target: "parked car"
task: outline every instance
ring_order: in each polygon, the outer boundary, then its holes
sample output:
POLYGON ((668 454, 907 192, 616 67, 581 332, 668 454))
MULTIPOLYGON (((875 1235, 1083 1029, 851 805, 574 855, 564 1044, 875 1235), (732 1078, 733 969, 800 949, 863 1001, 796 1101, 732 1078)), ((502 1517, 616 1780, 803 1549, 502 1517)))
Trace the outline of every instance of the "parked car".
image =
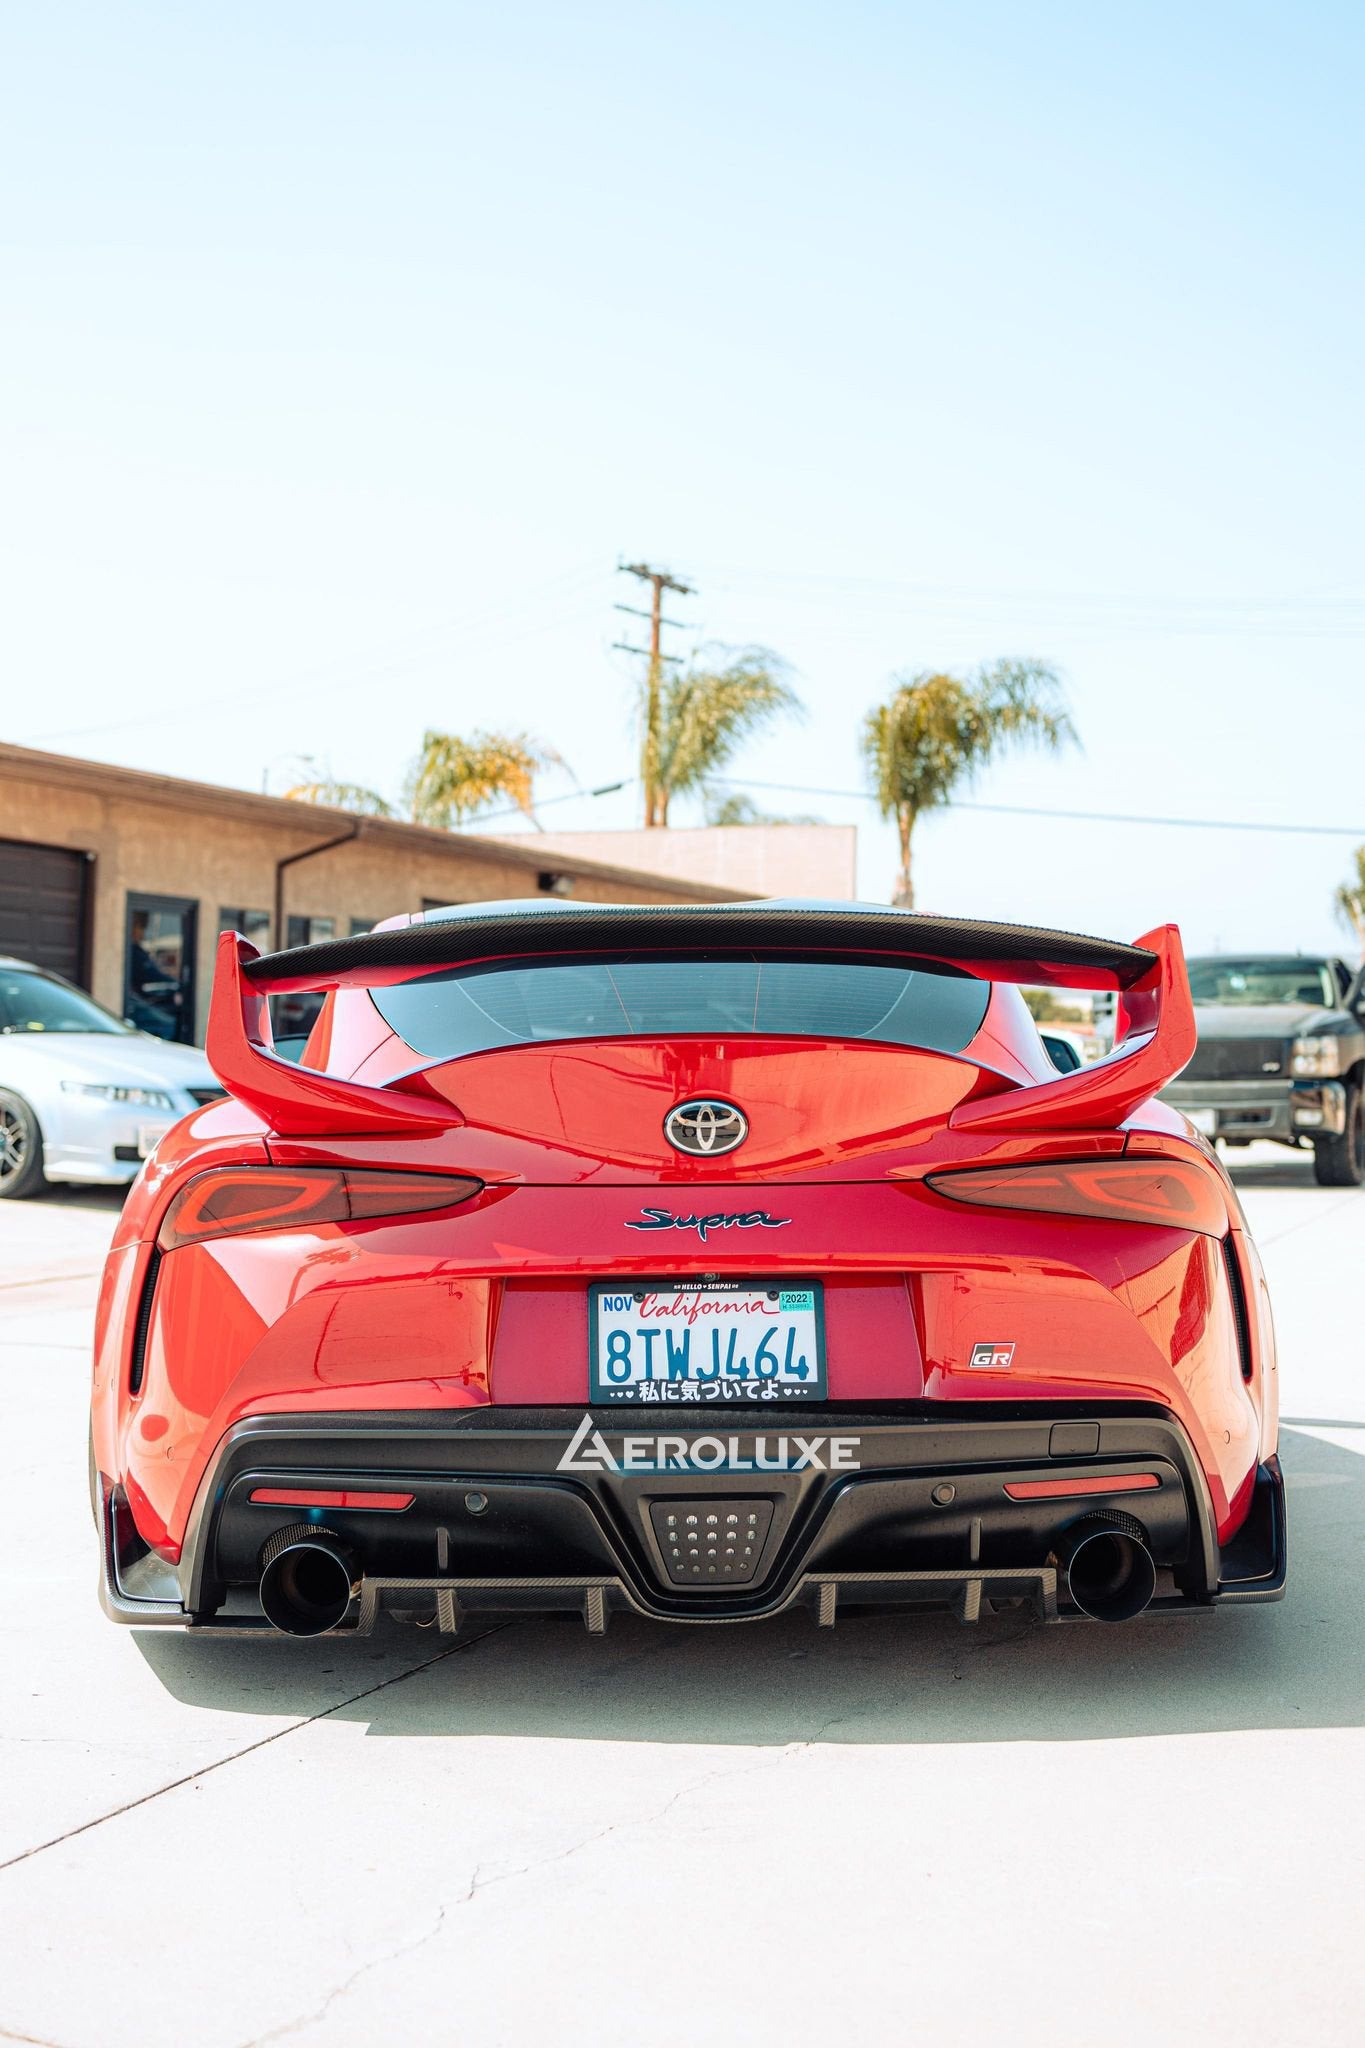
POLYGON ((1150 1099, 1194 1049, 1194 1025, 1177 932, 1170 926, 1131 944, 861 906, 769 903, 654 907, 529 902, 464 907, 265 957, 234 933, 221 937, 207 1048, 230 1099, 174 1127, 131 1192, 109 1258, 97 1327, 90 1452, 105 1612, 123 1624, 311 1636, 372 1627, 381 1610, 452 1633, 477 1611, 575 1611, 596 1634, 619 1612, 685 1623, 741 1621, 802 1607, 823 1627, 859 1605, 951 1608, 964 1622, 1003 1604, 1106 1621, 1279 1598, 1286 1566, 1274 1347, 1261 1267, 1222 1165, 1150 1099), (1015 984, 1120 987, 1129 1036, 1108 1060, 1058 1074, 1015 984), (272 1051, 262 998, 306 987, 326 994, 303 1064, 272 1051))
POLYGON ((63 978, 18 959, 0 957, 0 1198, 31 1197, 51 1181, 120 1184, 132 1181, 144 1159, 180 1116, 224 1094, 203 1053, 136 1030, 63 978))
POLYGON ((1087 1056, 1084 1043, 1076 1033, 1049 1021, 1039 1024, 1039 1034, 1049 1058, 1058 1071, 1064 1073, 1074 1071, 1086 1064, 1087 1056))
POLYGON ((1328 955, 1238 955, 1192 957, 1188 964, 1198 1035, 1196 1050, 1185 1071, 1162 1091, 1163 1099, 1180 1109, 1207 1137, 1238 1147, 1261 1138, 1299 1149, 1313 1148, 1315 1177, 1323 1185, 1359 1186, 1365 1173, 1365 974, 1328 955))

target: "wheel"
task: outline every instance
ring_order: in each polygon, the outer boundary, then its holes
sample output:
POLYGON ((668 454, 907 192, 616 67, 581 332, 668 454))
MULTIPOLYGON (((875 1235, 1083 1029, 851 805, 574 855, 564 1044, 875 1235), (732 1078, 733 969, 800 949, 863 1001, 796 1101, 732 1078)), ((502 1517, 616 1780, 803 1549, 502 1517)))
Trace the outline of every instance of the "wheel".
POLYGON ((36 1116, 24 1099, 10 1091, 0 1089, 0 1198, 21 1199, 35 1194, 45 1185, 42 1138, 36 1116))
POLYGON ((1326 1186, 1360 1186, 1365 1179, 1365 1101, 1359 1084, 1347 1085, 1345 1127, 1341 1136, 1322 1137, 1314 1140, 1314 1170, 1317 1183, 1326 1186))

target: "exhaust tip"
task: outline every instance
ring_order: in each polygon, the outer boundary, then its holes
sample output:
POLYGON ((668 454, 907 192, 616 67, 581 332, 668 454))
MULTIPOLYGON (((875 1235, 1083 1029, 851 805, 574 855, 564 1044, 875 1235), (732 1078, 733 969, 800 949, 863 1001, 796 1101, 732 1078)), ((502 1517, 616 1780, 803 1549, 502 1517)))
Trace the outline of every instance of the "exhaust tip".
POLYGON ((277 1630, 296 1637, 311 1637, 326 1633, 340 1625, 359 1590, 360 1574, 346 1546, 330 1530, 302 1524, 276 1532, 262 1549, 259 1597, 264 1615, 277 1630))
POLYGON ((1144 1527, 1132 1517, 1114 1512, 1087 1517, 1072 1525, 1058 1551, 1072 1601, 1086 1615, 1101 1622, 1121 1622, 1135 1618, 1147 1608, 1156 1590, 1156 1569, 1144 1527))

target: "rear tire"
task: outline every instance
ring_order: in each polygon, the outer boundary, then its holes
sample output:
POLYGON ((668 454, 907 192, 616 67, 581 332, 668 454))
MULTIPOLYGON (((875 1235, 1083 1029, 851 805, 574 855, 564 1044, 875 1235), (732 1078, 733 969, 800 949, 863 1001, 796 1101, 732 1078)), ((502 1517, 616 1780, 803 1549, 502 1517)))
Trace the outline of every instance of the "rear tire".
POLYGON ((46 1184, 43 1168, 43 1147, 41 1131, 35 1113, 24 1099, 11 1091, 0 1089, 0 1199, 23 1199, 38 1193, 46 1184))
POLYGON ((1365 1179, 1365 1099, 1358 1084, 1347 1084, 1345 1126, 1342 1136, 1323 1137, 1314 1140, 1314 1174, 1319 1185, 1334 1187, 1360 1186, 1365 1179))

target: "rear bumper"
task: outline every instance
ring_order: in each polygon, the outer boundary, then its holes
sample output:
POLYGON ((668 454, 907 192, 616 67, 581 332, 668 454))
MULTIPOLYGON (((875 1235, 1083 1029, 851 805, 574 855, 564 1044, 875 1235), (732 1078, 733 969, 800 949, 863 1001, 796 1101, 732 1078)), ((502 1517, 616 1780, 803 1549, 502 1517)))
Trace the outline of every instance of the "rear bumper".
POLYGON ((1163 1090, 1161 1099, 1187 1115, 1200 1110, 1217 1117, 1214 1135, 1236 1139, 1267 1139, 1290 1143, 1325 1135, 1341 1135, 1345 1128, 1345 1089, 1339 1081, 1308 1082, 1240 1080, 1217 1081, 1183 1078, 1163 1090))
POLYGON ((384 1607, 416 1611, 451 1630, 473 1612, 577 1611, 599 1633, 613 1611, 707 1624, 762 1618, 804 1606, 826 1625, 852 1603, 947 1607, 969 1621, 992 1602, 1026 1599, 1047 1620, 1069 1612, 1056 1552, 1067 1530, 1082 1517, 1115 1511, 1140 1520, 1160 1572, 1156 1607, 1183 1608, 1281 1597, 1285 1576, 1283 1488, 1276 1460, 1262 1467, 1249 1520, 1220 1555, 1206 1484, 1188 1437, 1170 1414, 1150 1407, 1051 1407, 1041 1413, 999 1403, 952 1409, 928 1402, 872 1411, 825 1408, 781 1415, 732 1407, 720 1433, 678 1425, 677 1410, 637 1409, 623 1431, 620 1412, 505 1409, 249 1418, 225 1437, 200 1493, 178 1569, 148 1555, 117 1492, 103 1488, 101 1598, 107 1614, 121 1624, 241 1630, 267 1628, 254 1594, 263 1546, 278 1530, 307 1521, 338 1536, 363 1568, 362 1593, 343 1626, 364 1631, 384 1607), (748 1512, 764 1524, 756 1558, 727 1584, 723 1530, 748 1512), (669 1516, 700 1529, 697 1567, 669 1564, 669 1516), (309 1493, 411 1496, 400 1511, 301 1501, 309 1493))
POLYGON ((141 1156, 134 1147, 128 1148, 131 1157, 118 1158, 112 1150, 90 1151, 70 1147, 59 1150, 44 1148, 44 1174, 49 1181, 116 1186, 128 1185, 136 1176, 141 1166, 141 1156))

